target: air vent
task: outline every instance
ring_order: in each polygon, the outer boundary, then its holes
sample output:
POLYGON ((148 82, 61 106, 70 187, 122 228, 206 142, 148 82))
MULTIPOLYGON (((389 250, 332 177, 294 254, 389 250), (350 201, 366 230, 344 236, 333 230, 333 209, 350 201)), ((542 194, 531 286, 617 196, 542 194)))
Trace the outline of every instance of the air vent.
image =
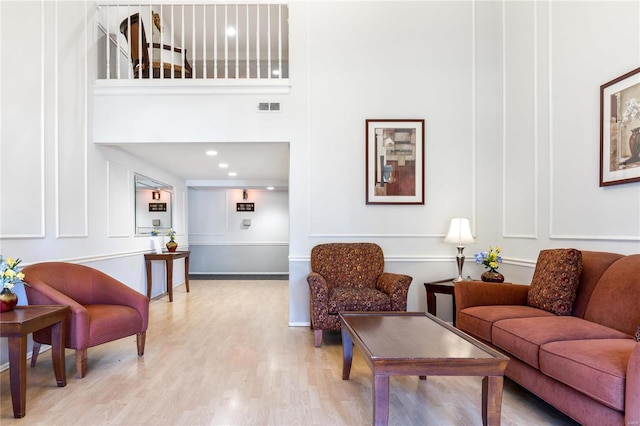
POLYGON ((261 112, 278 112, 281 110, 281 106, 279 102, 259 102, 258 105, 258 111, 261 112))

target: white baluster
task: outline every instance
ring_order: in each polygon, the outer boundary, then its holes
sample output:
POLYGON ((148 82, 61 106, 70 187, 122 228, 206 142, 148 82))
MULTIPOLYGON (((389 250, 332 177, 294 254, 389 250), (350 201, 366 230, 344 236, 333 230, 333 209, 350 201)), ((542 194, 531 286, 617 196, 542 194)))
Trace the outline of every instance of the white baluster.
POLYGON ((267 57, 268 65, 267 70, 268 76, 266 77, 270 80, 272 76, 271 61, 271 5, 268 5, 267 32, 267 57))
POLYGON ((110 16, 109 18, 110 12, 110 8, 106 7, 105 9, 106 15, 105 41, 106 59, 106 79, 109 80, 110 78, 110 31, 109 26, 110 16))
POLYGON ((182 49, 181 52, 181 68, 182 72, 181 74, 181 78, 184 79, 186 70, 185 68, 186 62, 186 48, 184 40, 185 32, 184 33, 185 18, 184 3, 181 9, 181 40, 180 45, 182 49))
MULTIPOLYGON (((203 78, 206 79, 207 77, 207 72, 206 51, 206 39, 207 41, 206 32, 207 34, 206 27, 206 7, 207 6, 203 5, 203 29, 202 33, 203 43, 203 78)), ((215 12, 214 14, 214 27, 215 25, 215 12)), ((214 7, 214 12, 215 10, 215 5, 214 7)))
POLYGON ((246 6, 246 25, 245 38, 246 54, 245 59, 246 57, 245 63, 246 61, 246 78, 249 79, 250 77, 250 69, 249 42, 250 38, 249 33, 249 24, 250 26, 249 17, 249 11, 251 6, 248 3, 246 6))
POLYGON ((218 33, 217 24, 217 7, 215 4, 213 7, 214 15, 214 19, 213 32, 214 36, 213 55, 213 66, 214 70, 213 74, 213 78, 216 79, 218 78, 218 46, 217 31, 218 33))
POLYGON ((280 3, 278 6, 278 78, 282 78, 283 71, 282 66, 282 6, 280 3))
POLYGON ((257 19, 256 24, 256 54, 257 78, 260 79, 261 77, 260 54, 260 5, 256 5, 256 15, 257 19))
POLYGON ((238 13, 239 13, 238 4, 236 4, 235 11, 235 30, 236 34, 235 37, 235 78, 238 79, 239 77, 239 40, 238 13))
POLYGON ((228 26, 228 7, 225 3, 224 8, 224 13, 225 11, 224 20, 225 39, 224 48, 224 73, 225 79, 228 79, 228 36, 227 32, 228 26))

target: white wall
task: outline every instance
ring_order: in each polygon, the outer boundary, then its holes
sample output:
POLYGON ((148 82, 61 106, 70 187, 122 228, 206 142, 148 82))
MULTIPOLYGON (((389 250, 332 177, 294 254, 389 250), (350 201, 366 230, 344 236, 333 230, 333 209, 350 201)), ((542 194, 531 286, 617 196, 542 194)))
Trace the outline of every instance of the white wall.
MULTIPOLYGON (((299 136, 304 143, 292 143, 291 194, 291 323, 304 324, 308 321, 308 291, 305 280, 310 248, 319 242, 345 240, 373 240, 384 248, 389 269, 407 272, 415 278, 409 296, 409 310, 425 309, 423 282, 454 275, 453 248, 441 242, 450 216, 470 216, 477 242, 466 248, 467 256, 496 244, 502 246, 506 263, 500 268, 509 281, 529 283, 540 248, 569 247, 627 253, 640 253, 640 184, 634 183, 605 188, 599 188, 599 86, 640 65, 640 29, 635 23, 640 13, 640 2, 575 2, 491 1, 481 2, 307 2, 290 5, 292 52, 304 52, 303 56, 292 54, 292 95, 303 92, 307 116, 299 136), (368 118, 426 118, 426 206, 365 206, 364 201, 364 120, 368 118)), ((483 270, 468 257, 465 275, 479 276, 483 270)), ((438 315, 451 319, 446 304, 438 315)))
MULTIPOLYGON (((155 133, 168 141, 289 141, 291 150, 290 179, 290 324, 308 323, 308 289, 305 278, 309 270, 309 252, 315 244, 332 241, 375 241, 383 247, 389 269, 414 276, 409 298, 409 310, 425 309, 424 282, 456 275, 454 248, 442 241, 451 216, 469 216, 477 241, 466 249, 467 256, 496 244, 502 245, 505 262, 501 269, 510 281, 529 282, 539 249, 564 246, 629 253, 640 251, 639 184, 628 184, 604 189, 599 187, 598 86, 636 67, 639 61, 639 30, 631 21, 638 16, 639 2, 383 2, 341 2, 311 1, 290 3, 291 87, 271 96, 283 105, 282 115, 255 115, 253 106, 263 93, 172 93, 170 99, 189 133, 164 125, 174 110, 157 111, 151 108, 158 95, 141 92, 135 104, 144 106, 144 119, 153 121, 155 133), (426 120, 425 176, 426 202, 424 206, 367 206, 364 201, 364 125, 366 118, 417 118, 426 120), (209 111, 206 117, 192 111, 209 111)), ((96 140, 106 142, 146 141, 156 137, 134 129, 124 133, 115 121, 130 130, 132 112, 122 107, 122 98, 105 92, 96 100, 98 116, 110 119, 96 124, 96 140)), ((483 269, 468 261, 464 273, 478 278, 483 269)), ((451 319, 445 303, 442 316, 451 319)))
MULTIPOLYGON (((20 45, 35 55, 25 58, 14 49, 2 48, 2 156, 28 159, 29 169, 2 161, 1 200, 21 198, 21 205, 2 205, 2 254, 23 257, 28 262, 52 259, 110 259, 102 265, 112 274, 131 274, 132 287, 144 280, 140 253, 149 248, 148 240, 134 237, 126 204, 134 201, 120 191, 105 190, 111 185, 124 188, 135 171, 171 184, 176 188, 175 226, 180 244, 188 244, 187 192, 182 181, 116 149, 90 143, 236 141, 289 142, 291 150, 289 201, 290 324, 308 324, 308 292, 309 252, 315 244, 331 241, 375 241, 384 248, 388 269, 413 275, 408 309, 425 309, 423 282, 455 275, 454 248, 442 241, 451 216, 471 217, 477 241, 464 251, 469 256, 494 244, 502 245, 506 263, 500 268, 510 281, 529 281, 539 249, 563 246, 628 253, 640 252, 640 186, 636 183, 599 188, 599 86, 640 64, 640 2, 427 1, 369 2, 306 1, 290 3, 291 87, 239 93, 187 89, 167 94, 152 90, 137 90, 134 103, 128 93, 92 88, 95 60, 94 29, 83 18, 92 15, 93 3, 1 2, 2 45, 20 45), (424 206, 367 206, 364 202, 364 126, 366 118, 423 118, 426 122, 426 202, 424 206), (282 114, 255 114, 255 102, 266 100, 283 103, 282 114), (116 264, 129 265, 135 259, 133 272, 123 272, 116 264), (13 188, 6 183, 16 178, 23 186, 13 188), (44 7, 45 38, 39 30, 44 7), (86 34, 90 58, 83 39, 72 34, 86 34), (107 193, 119 202, 104 201, 107 193)), ((468 260, 464 273, 478 277, 482 270, 468 260)))
MULTIPOLYGON (((147 292, 143 253, 151 250, 150 237, 136 237, 134 226, 134 173, 140 173, 174 186, 174 227, 178 232, 177 241, 188 247, 186 220, 186 187, 180 179, 114 147, 94 145, 93 140, 91 87, 95 79, 95 28, 86 20, 95 6, 82 1, 69 2, 3 1, 0 5, 0 89, 0 251, 4 256, 23 258, 23 265, 46 261, 64 261, 89 265, 109 274, 142 293, 147 292)), ((165 276, 163 266, 154 262, 152 297, 163 292, 165 276)), ((177 262, 174 277, 176 286, 184 281, 182 265, 177 262)), ((6 339, 1 339, 0 364, 6 363, 6 339)), ((23 290, 18 285, 19 304, 27 303, 23 290)))
POLYGON ((196 274, 288 274, 289 213, 288 204, 288 192, 253 189, 247 189, 247 199, 243 200, 243 190, 206 187, 190 187, 189 192, 189 237, 191 253, 190 262, 190 272, 196 274), (237 212, 236 203, 254 203, 255 212, 237 212), (251 226, 243 226, 243 220, 251 220, 251 226))

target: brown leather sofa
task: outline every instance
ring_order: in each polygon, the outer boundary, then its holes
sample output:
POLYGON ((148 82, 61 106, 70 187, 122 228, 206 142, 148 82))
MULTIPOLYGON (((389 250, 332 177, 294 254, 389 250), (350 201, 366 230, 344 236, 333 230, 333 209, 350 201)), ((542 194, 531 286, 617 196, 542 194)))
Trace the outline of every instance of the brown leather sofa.
MULTIPOLYGON (((149 314, 149 298, 141 294, 113 278, 95 269, 82 265, 60 262, 45 262, 28 266, 23 269, 25 276, 24 281, 28 284, 25 288, 29 305, 50 305, 54 304, 70 306, 70 313, 67 319, 66 348, 75 349, 75 357, 77 373, 80 378, 86 376, 87 349, 105 343, 133 335, 137 335, 137 348, 139 357, 144 354, 145 340, 149 314)), ((51 329, 47 328, 33 333, 34 344, 31 365, 35 365, 41 344, 51 344, 51 329)))
POLYGON ((530 286, 473 282, 457 283, 454 290, 457 304, 456 327, 496 348, 510 357, 505 375, 579 422, 586 425, 640 425, 640 343, 636 340, 640 324, 640 254, 626 256, 612 253, 582 251, 582 268, 575 298, 569 315, 558 315, 530 305, 530 286))

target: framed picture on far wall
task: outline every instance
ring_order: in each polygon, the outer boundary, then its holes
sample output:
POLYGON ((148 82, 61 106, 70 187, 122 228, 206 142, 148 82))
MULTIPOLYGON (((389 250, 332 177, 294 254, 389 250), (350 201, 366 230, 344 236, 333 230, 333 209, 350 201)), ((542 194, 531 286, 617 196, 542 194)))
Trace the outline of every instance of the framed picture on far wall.
POLYGON ((600 187, 605 186, 640 181, 640 68, 637 68, 611 81, 600 86, 600 109, 601 113, 600 134, 600 187))
POLYGON ((366 204, 424 204, 424 133, 425 129, 424 120, 398 119, 383 120, 366 119, 366 204))

